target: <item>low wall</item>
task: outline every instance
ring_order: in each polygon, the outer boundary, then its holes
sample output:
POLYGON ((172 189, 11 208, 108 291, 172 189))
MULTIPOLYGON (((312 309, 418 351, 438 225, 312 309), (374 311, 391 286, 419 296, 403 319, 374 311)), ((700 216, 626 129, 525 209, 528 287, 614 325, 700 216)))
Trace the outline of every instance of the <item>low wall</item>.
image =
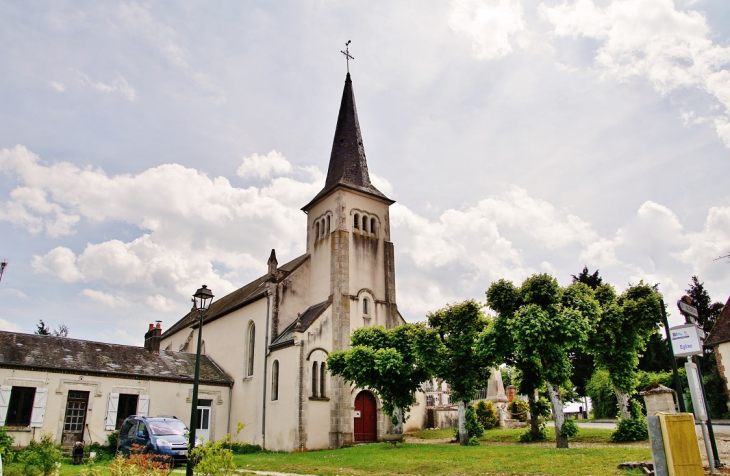
POLYGON ((434 427, 442 429, 447 428, 454 428, 458 427, 458 410, 449 408, 433 408, 434 423, 434 427))

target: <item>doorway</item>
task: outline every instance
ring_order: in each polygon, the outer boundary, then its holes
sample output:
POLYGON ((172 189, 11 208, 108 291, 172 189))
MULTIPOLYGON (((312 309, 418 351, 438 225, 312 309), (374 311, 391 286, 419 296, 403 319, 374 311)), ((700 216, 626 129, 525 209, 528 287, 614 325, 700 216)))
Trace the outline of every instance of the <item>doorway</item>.
POLYGON ((204 442, 210 440, 210 418, 211 414, 212 400, 206 399, 199 399, 197 409, 197 417, 196 438, 201 438, 204 442))
POLYGON ((75 442, 83 440, 84 429, 88 403, 89 391, 78 391, 70 390, 68 393, 67 402, 62 439, 62 446, 72 446, 75 442))
POLYGON ((375 397, 369 391, 361 391, 357 396, 355 400, 354 431, 354 440, 357 442, 373 442, 377 441, 377 430, 376 423, 377 411, 375 397))

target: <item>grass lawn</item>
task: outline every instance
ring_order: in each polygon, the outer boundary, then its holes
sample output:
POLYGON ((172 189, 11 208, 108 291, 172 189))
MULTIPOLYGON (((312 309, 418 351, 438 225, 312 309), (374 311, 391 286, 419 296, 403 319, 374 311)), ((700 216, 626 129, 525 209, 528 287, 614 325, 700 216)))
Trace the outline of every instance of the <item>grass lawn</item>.
POLYGON ((300 453, 263 453, 235 456, 236 463, 243 469, 324 475, 461 475, 468 474, 505 475, 628 475, 616 467, 619 463, 629 461, 646 461, 651 459, 649 446, 616 445, 558 450, 553 447, 523 444, 519 445, 497 444, 487 444, 476 447, 463 447, 447 444, 404 444, 392 449, 390 444, 368 444, 337 450, 300 453))
MULTIPOLYGON (((486 430, 484 434, 479 441, 486 442, 519 443, 519 439, 520 435, 527 431, 527 428, 505 430, 501 429, 486 430)), ((570 440, 571 442, 584 443, 610 443, 610 436, 613 430, 606 429, 580 428, 578 435, 570 440)), ((440 439, 453 438, 453 429, 442 429, 440 430, 423 430, 412 434, 412 436, 426 440, 433 439, 440 439)), ((548 438, 547 442, 555 442, 555 434, 553 426, 546 428, 548 438)))

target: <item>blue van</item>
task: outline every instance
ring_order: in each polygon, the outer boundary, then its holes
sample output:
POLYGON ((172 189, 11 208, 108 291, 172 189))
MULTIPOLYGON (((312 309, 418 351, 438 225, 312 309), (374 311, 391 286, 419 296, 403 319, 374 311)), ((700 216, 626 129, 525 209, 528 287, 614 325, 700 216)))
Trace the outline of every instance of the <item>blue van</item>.
POLYGON ((127 455, 133 452, 143 454, 160 455, 159 460, 166 463, 182 464, 187 462, 188 439, 188 428, 182 421, 172 416, 151 417, 132 415, 123 422, 118 439, 117 452, 127 455), (134 444, 138 446, 133 450, 134 444))

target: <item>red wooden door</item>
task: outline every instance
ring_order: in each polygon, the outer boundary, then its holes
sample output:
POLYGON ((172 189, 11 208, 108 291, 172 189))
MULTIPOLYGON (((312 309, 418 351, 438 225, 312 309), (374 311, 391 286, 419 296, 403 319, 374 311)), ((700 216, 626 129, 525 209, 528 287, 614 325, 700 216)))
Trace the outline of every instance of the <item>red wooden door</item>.
POLYGON ((362 391, 357 396, 355 400, 354 435, 355 442, 375 442, 377 437, 376 422, 376 402, 374 397, 370 392, 362 391))

